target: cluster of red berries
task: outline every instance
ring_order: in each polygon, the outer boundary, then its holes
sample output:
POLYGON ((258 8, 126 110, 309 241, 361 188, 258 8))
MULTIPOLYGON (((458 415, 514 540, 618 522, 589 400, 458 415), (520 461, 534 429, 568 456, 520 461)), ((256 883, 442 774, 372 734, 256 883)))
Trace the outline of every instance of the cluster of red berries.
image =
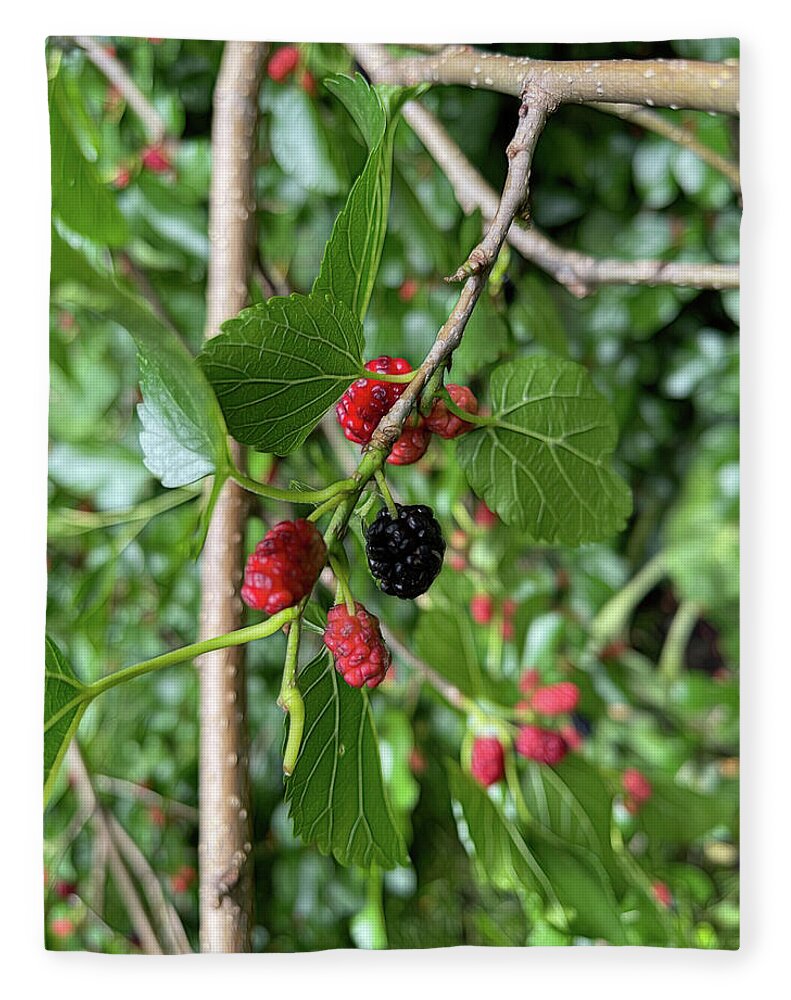
MULTIPOLYGON (((348 440, 361 445, 369 443, 378 424, 404 392, 406 384, 366 378, 360 378, 351 385, 336 406, 336 412, 339 423, 348 440)), ((449 440, 472 429, 473 425, 452 413, 442 400, 436 400, 428 417, 417 416, 405 428, 393 447, 387 462, 398 465, 413 464, 423 457, 429 445, 432 433, 449 440)), ((406 359, 383 356, 366 363, 365 368, 371 372, 391 375, 403 375, 413 371, 406 359)), ((472 392, 466 387, 451 384, 446 387, 451 398, 457 406, 472 414, 477 413, 478 403, 472 392)))
MULTIPOLYGON (((489 625, 495 616, 496 608, 494 598, 489 593, 480 593, 473 596, 470 603, 470 614, 475 623, 481 625, 489 625)), ((500 610, 500 629, 503 639, 507 641, 513 639, 515 632, 513 618, 518 608, 517 602, 509 598, 503 601, 500 610)))
POLYGON ((241 594, 244 601, 252 608, 262 610, 271 615, 295 605, 311 592, 326 561, 327 551, 324 541, 314 523, 301 519, 281 522, 271 529, 257 545, 254 552, 248 557, 241 594))
MULTIPOLYGON (((266 72, 269 78, 277 83, 282 83, 294 72, 300 61, 299 49, 291 45, 285 45, 276 49, 268 61, 266 72)), ((300 86, 312 97, 316 92, 316 82, 309 70, 303 69, 300 79, 300 86)))
MULTIPOLYGON (((563 760, 569 751, 575 749, 580 745, 582 738, 576 726, 570 723, 559 731, 530 723, 521 726, 514 741, 514 749, 520 756, 548 766, 555 766, 563 760)), ((541 686, 538 670, 527 670, 520 680, 520 689, 530 697, 516 704, 517 711, 529 711, 545 716, 556 716, 567 715, 573 712, 579 702, 579 689, 572 681, 541 686)), ((487 787, 501 780, 504 775, 504 748, 496 737, 479 737, 473 743, 470 765, 471 774, 479 783, 487 787)))

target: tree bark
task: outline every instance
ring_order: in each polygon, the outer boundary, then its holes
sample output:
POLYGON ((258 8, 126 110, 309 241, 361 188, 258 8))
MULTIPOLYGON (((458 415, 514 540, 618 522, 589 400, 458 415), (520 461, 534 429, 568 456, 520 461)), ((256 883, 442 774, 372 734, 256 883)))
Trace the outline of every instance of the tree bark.
MULTIPOLYGON (((198 665, 200 680, 200 841, 200 940, 202 952, 221 953, 249 951, 252 920, 251 824, 250 817, 244 655, 242 646, 204 654, 198 665)), ((247 303, 255 220, 254 167, 258 93, 266 45, 259 43, 227 42, 215 88, 212 133, 212 173, 209 213, 210 251, 207 284, 206 338, 216 335, 222 322, 240 311, 247 303)), ((202 640, 240 627, 243 609, 239 594, 242 571, 246 505, 244 491, 228 480, 215 507, 202 556, 200 634, 202 640)))

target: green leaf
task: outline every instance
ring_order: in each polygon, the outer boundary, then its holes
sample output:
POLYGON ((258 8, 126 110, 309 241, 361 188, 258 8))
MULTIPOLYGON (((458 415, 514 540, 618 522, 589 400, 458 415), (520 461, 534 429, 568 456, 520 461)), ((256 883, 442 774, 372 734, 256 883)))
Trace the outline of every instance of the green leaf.
POLYGON ((485 651, 481 646, 483 630, 475 626, 467 614, 462 613, 440 594, 435 599, 437 606, 421 614, 416 628, 415 641, 419 655, 464 694, 471 698, 483 698, 503 704, 513 703, 513 685, 491 678, 484 669, 485 651))
POLYGON ((362 321, 365 316, 376 278, 386 233, 392 178, 393 145, 399 110, 404 101, 418 93, 417 89, 388 88, 381 92, 373 89, 358 75, 353 81, 346 77, 325 80, 325 85, 341 99, 356 122, 370 150, 366 165, 352 187, 345 206, 336 219, 311 295, 322 299, 328 294, 345 305, 362 321))
POLYGON ((223 417, 212 389, 196 362, 176 333, 157 318, 149 308, 133 295, 118 289, 105 313, 130 333, 137 346, 143 402, 137 407, 141 422, 140 443, 144 453, 144 465, 167 487, 178 487, 190 484, 212 473, 224 475, 228 466, 227 433, 223 417))
POLYGON ((678 785, 671 779, 661 776, 651 775, 652 797, 640 807, 638 822, 647 835, 653 846, 665 851, 670 845, 687 844, 709 833, 717 826, 732 824, 738 807, 738 800, 734 795, 724 793, 704 795, 678 785))
POLYGON ((94 166, 83 155, 71 127, 67 100, 59 74, 49 82, 49 100, 51 152, 52 201, 53 215, 60 218, 73 231, 106 246, 119 246, 128 239, 126 222, 118 208, 113 194, 101 183, 94 166))
POLYGON ((313 102, 302 89, 295 87, 283 87, 277 89, 272 102, 272 123, 270 134, 272 154, 285 174, 293 177, 303 188, 325 196, 338 194, 341 189, 341 184, 332 160, 327 136, 313 102))
POLYGON ((667 566, 672 579, 682 597, 699 603, 707 608, 722 608, 737 599, 739 592, 739 447, 738 429, 735 424, 723 424, 714 427, 701 438, 696 456, 685 478, 681 494, 669 516, 665 528, 667 566))
POLYGON ((537 356, 501 365, 493 372, 490 385, 494 412, 490 425, 463 436, 456 451, 473 490, 506 522, 527 531, 535 543, 577 545, 602 540, 622 529, 631 510, 631 496, 627 485, 611 468, 609 458, 616 445, 618 430, 615 415, 606 400, 597 391, 583 367, 562 359, 537 356))
POLYGON ((91 699, 87 694, 87 688, 80 682, 63 654, 47 635, 45 642, 44 745, 44 800, 46 804, 52 792, 64 756, 91 699))
POLYGON ((408 862, 405 845, 394 819, 385 791, 376 733, 367 691, 354 689, 345 684, 336 672, 330 655, 325 649, 299 675, 299 686, 305 702, 305 726, 302 744, 294 772, 286 782, 285 800, 289 805, 295 833, 307 842, 316 844, 321 853, 333 855, 340 863, 368 868, 375 864, 388 869, 408 862))
POLYGON ((593 855, 602 863, 612 882, 619 886, 622 882, 622 872, 611 846, 610 836, 612 796, 604 781, 589 763, 576 756, 568 756, 556 769, 530 762, 525 767, 522 783, 524 798, 531 815, 547 834, 593 855))
POLYGON ((289 298, 275 298, 246 310, 222 326, 222 334, 210 340, 198 358, 216 394, 231 433, 239 441, 262 451, 285 455, 299 447, 323 415, 362 372, 363 331, 360 321, 342 303, 294 294, 289 298))
POLYGON ((546 905, 548 916, 557 927, 590 937, 603 937, 615 945, 627 942, 619 910, 610 884, 600 864, 543 838, 536 831, 525 837, 513 822, 507 819, 485 791, 453 762, 447 762, 451 793, 458 804, 463 825, 459 833, 465 846, 472 853, 481 876, 501 890, 512 891, 525 890, 538 893, 546 905))

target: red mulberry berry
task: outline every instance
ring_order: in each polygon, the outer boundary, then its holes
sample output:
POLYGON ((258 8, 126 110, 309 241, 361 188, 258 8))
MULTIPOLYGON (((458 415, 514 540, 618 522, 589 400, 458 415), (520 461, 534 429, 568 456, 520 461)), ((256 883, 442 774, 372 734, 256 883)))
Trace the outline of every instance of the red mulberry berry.
POLYGON ((243 600, 251 607, 272 614, 295 605, 311 591, 325 563, 327 553, 323 538, 314 524, 304 519, 281 522, 271 529, 248 558, 241 593, 243 600))
POLYGON ((275 51, 269 60, 267 67, 267 74, 273 81, 282 82, 296 67, 299 60, 299 52, 297 48, 293 46, 286 45, 281 47, 275 51))
POLYGON ((661 905, 666 908, 670 908, 673 904, 673 899, 671 891, 665 883, 660 881, 655 881, 651 887, 652 894, 655 900, 661 905))
POLYGON ((622 785, 625 791, 634 803, 639 805, 651 798, 653 791, 652 785, 643 773, 636 769, 631 768, 624 771, 622 778, 622 785))
POLYGON ((579 698, 579 688, 573 682, 563 682, 538 688, 533 695, 531 701, 531 707, 536 711, 545 715, 558 715, 572 712, 576 708, 579 698))
MULTIPOLYGON (((446 439, 452 439, 473 429, 474 425, 453 414, 442 399, 437 399, 426 422, 430 431, 446 439)), ((459 407, 472 414, 478 413, 478 401, 470 389, 464 386, 449 384, 446 388, 453 402, 459 407)))
POLYGON ((472 599, 470 603, 470 614, 476 624, 486 625, 491 621, 493 613, 493 601, 490 595, 486 594, 477 594, 472 599))
POLYGON ((498 515, 489 508, 485 503, 481 501, 477 505, 474 514, 474 520, 476 525, 483 528, 493 528, 499 521, 498 515))
MULTIPOLYGON (((381 419, 392 407, 406 388, 406 384, 393 383, 364 378, 355 381, 344 394, 336 406, 337 418, 347 439, 358 444, 367 444, 381 419)), ((366 363, 366 370, 388 374, 405 374, 413 370, 405 359, 383 356, 366 363)))
POLYGON ((412 278, 406 278, 398 290, 398 295, 400 300, 406 303, 410 302, 418 292, 419 288, 417 281, 412 278))
POLYGON ((391 657, 382 637, 378 619, 367 611, 360 603, 355 603, 355 615, 350 615, 345 604, 337 605, 329 609, 327 617, 327 627, 324 634, 324 643, 334 656, 336 669, 350 686, 358 688, 364 685, 373 688, 382 682, 390 665, 391 657))
POLYGON ((521 755, 529 759, 548 765, 556 765, 564 758, 568 750, 566 742, 559 733, 543 729, 529 724, 521 728, 515 740, 515 749, 521 755))
POLYGON ((473 744, 471 759, 471 774, 482 786, 487 787, 500 781, 504 775, 504 753, 503 748, 499 740, 493 737, 482 737, 476 739, 473 744))
POLYGON ((388 463, 396 465, 408 465, 413 464, 423 457, 429 446, 431 435, 422 418, 417 426, 406 426, 395 443, 387 459, 388 463))
POLYGON ((156 147, 151 147, 143 151, 142 158, 142 164, 145 169, 155 173, 167 173, 172 169, 172 165, 164 148, 160 146, 156 147))
POLYGON ((530 694, 541 684, 541 676, 539 671, 535 668, 528 668, 521 676, 519 682, 519 691, 525 694, 530 694))

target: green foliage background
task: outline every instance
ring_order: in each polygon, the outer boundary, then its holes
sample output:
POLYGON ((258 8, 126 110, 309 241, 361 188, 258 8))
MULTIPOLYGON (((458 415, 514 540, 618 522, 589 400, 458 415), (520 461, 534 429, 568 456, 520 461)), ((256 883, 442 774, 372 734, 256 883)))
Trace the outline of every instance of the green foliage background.
MULTIPOLYGON (((390 476, 400 500, 432 504, 465 571, 447 569, 419 608, 378 595, 364 565, 357 522, 349 546, 355 592, 411 650, 473 697, 516 701, 520 671, 537 666, 545 681, 572 679, 581 686, 584 746, 555 772, 525 771, 525 797, 542 830, 526 845, 516 822, 464 775, 465 723, 396 652, 395 675, 371 699, 388 793, 411 863, 384 873, 345 866, 297 839, 282 796, 282 714, 276 705, 284 648, 279 636, 248 647, 257 950, 298 951, 332 947, 569 944, 585 939, 732 948, 738 946, 738 568, 738 292, 614 286, 578 301, 512 252, 506 274, 479 303, 452 372, 489 404, 489 373, 496 364, 555 356, 582 364, 614 409, 620 430, 614 465, 632 488, 635 508, 625 532, 592 546, 539 548, 517 528, 475 524, 475 502, 452 445, 435 439, 425 460, 390 476), (472 624, 468 600, 482 590, 518 603, 512 638, 472 624), (619 774, 629 765, 646 771, 657 793, 638 817, 629 816, 619 799, 619 774), (613 623, 631 581, 659 552, 665 566, 629 612, 623 642, 613 623), (670 630, 678 605, 694 608, 693 630, 679 649, 670 630), (655 879, 668 883, 675 907, 667 912, 649 897, 655 879), (549 874, 551 892, 531 878, 525 851, 549 874), (591 629, 608 640, 590 657, 591 629)), ((193 355, 200 349, 204 324, 211 97, 222 49, 218 42, 108 38, 179 139, 170 175, 141 170, 142 128, 82 52, 51 47, 54 212, 51 317, 50 499, 48 628, 83 682, 195 639, 200 591, 192 545, 200 514, 197 486, 165 491, 140 460, 136 346, 123 327, 130 303, 102 303, 105 270, 154 297, 193 355), (83 171, 89 197, 75 200, 71 179, 83 171), (122 167, 133 175, 122 191, 112 183, 122 167)), ((557 242, 598 256, 737 261, 740 207, 727 181, 684 149, 585 107, 565 107, 555 115, 539 143, 532 175, 532 217, 557 242)), ((197 696, 195 673, 183 666, 112 691, 87 709, 79 738, 102 801, 144 851, 197 946, 197 888, 185 873, 197 868, 197 696)), ((310 293, 334 223, 367 152, 349 115, 322 83, 310 96, 298 71, 285 84, 263 81, 257 176, 260 270, 288 290, 310 293)), ((465 220, 446 179, 406 125, 396 129, 391 211, 382 262, 365 321, 365 358, 385 353, 420 362, 457 294, 443 282, 478 238, 476 219, 465 220)), ((138 947, 111 878, 98 908, 96 845, 62 776, 44 821, 48 945, 132 952, 138 947), (66 918, 75 930, 64 938, 51 929, 66 918)), ((448 87, 422 96, 490 184, 501 185, 516 102, 495 94, 448 87)), ((357 454, 330 419, 287 458, 251 454, 251 475, 319 484, 344 476, 357 454)), ((717 40, 630 45, 498 46, 514 53, 552 58, 687 57, 714 60, 738 55, 733 41, 717 40)), ((694 112, 672 113, 704 143, 731 156, 737 140, 730 121, 694 112)), ((353 67, 340 45, 302 46, 302 63, 318 79, 353 67)), ((255 503, 247 532, 248 549, 287 508, 255 503)), ((252 301, 266 296, 254 281, 252 301)))

